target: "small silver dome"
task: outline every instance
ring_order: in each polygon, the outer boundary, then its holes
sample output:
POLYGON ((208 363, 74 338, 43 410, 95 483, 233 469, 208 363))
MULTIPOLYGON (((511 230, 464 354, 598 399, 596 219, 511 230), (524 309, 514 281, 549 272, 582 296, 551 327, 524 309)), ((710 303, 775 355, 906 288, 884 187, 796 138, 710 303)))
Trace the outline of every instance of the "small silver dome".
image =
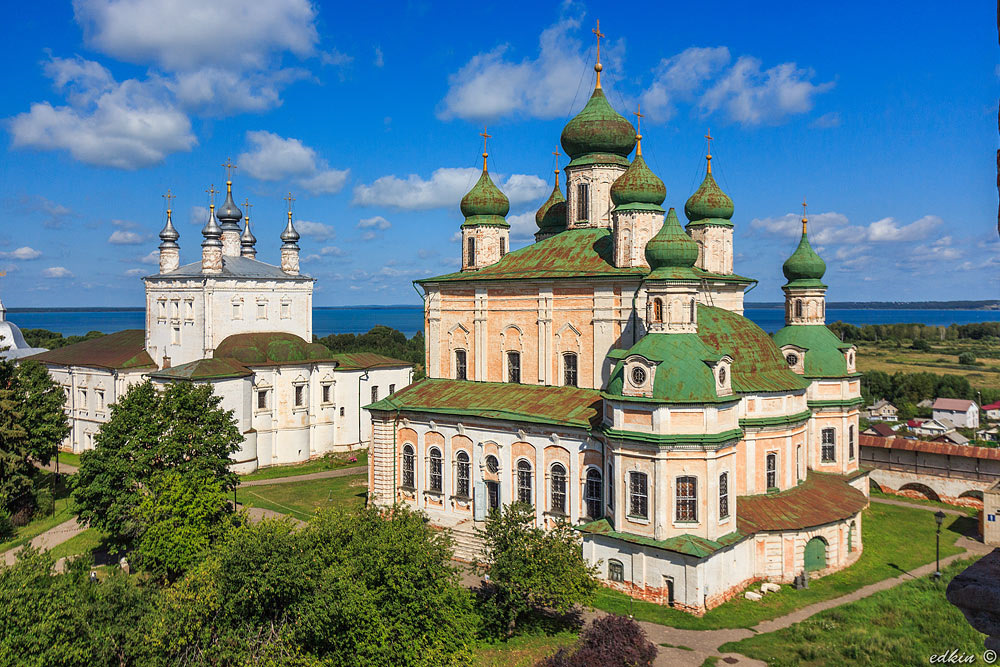
POLYGON ((214 204, 210 206, 210 217, 206 224, 202 229, 202 233, 205 239, 201 246, 209 246, 222 245, 221 241, 222 229, 219 225, 216 218, 214 204))

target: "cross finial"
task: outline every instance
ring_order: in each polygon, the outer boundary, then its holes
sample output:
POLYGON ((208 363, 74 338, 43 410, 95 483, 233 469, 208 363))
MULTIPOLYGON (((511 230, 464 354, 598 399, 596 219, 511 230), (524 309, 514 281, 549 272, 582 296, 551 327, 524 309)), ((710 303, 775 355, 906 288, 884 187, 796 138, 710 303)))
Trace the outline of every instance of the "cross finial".
POLYGON ((167 193, 161 196, 166 199, 167 203, 167 208, 168 216, 171 211, 172 205, 171 206, 172 200, 176 199, 176 196, 172 195, 171 189, 170 191, 169 187, 167 193))
POLYGON ((594 68, 597 75, 596 84, 596 88, 601 88, 601 84, 600 75, 603 67, 600 61, 600 41, 605 35, 600 30, 599 18, 596 22, 596 28, 591 31, 596 35, 597 43, 597 56, 594 68))
POLYGON ((244 203, 244 207, 246 211, 246 220, 250 220, 250 211, 253 205, 249 203, 249 200, 250 199, 246 198, 244 203))
POLYGON ((637 132, 636 136, 637 142, 637 150, 636 155, 641 157, 641 141, 642 137, 641 132, 641 118, 645 117, 641 112, 641 104, 637 104, 637 111, 632 113, 637 117, 637 123, 636 128, 637 132))
POLYGON ((288 217, 290 221, 292 217, 292 204, 295 200, 292 195, 290 191, 287 196, 283 199, 287 202, 288 208, 288 217))
POLYGON ((206 192, 210 195, 210 206, 214 208, 215 194, 219 193, 214 187, 213 183, 206 192))
POLYGON ((482 136, 484 141, 484 147, 482 156, 483 158, 483 171, 487 171, 487 159, 488 155, 487 148, 487 140, 493 136, 487 133, 487 128, 484 124, 484 129, 480 136, 482 136))
POLYGON ((807 204, 804 196, 802 204, 803 210, 802 220, 803 230, 803 234, 806 234, 807 230, 807 220, 808 222, 807 213, 807 204))
POLYGON ((232 171, 238 168, 236 165, 232 163, 231 158, 227 158, 227 162, 222 165, 227 171, 227 182, 231 182, 232 178, 232 171))
POLYGON ((711 142, 713 139, 709 128, 705 137, 707 141, 707 152, 706 156, 707 164, 707 173, 712 174, 711 165, 712 156, 711 153, 711 142))

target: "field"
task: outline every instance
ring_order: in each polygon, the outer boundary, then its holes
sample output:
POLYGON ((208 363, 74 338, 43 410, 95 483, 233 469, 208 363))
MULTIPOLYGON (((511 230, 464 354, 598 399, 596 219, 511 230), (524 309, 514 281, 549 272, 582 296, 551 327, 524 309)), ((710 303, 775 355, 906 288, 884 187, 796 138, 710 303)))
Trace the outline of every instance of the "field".
POLYGON ((959 375, 967 378, 974 389, 993 388, 1000 386, 1000 346, 982 341, 962 339, 932 342, 930 352, 911 349, 908 341, 904 341, 898 348, 894 342, 882 343, 858 342, 858 355, 857 364, 860 371, 878 370, 891 374, 898 372, 910 373, 930 372, 942 375, 959 375), (957 355, 967 351, 976 355, 977 365, 965 366, 958 363, 957 355))
POLYGON ((367 475, 363 473, 348 476, 287 483, 237 488, 237 501, 245 506, 267 509, 289 515, 304 521, 309 520, 320 508, 333 507, 349 509, 364 505, 367 492, 367 475))
POLYGON ((325 456, 299 464, 282 466, 271 466, 247 475, 241 476, 241 480, 248 481, 263 480, 303 475, 339 469, 347 467, 366 466, 368 459, 368 453, 367 449, 325 456))
POLYGON ((839 665, 914 665, 945 661, 930 659, 955 649, 960 654, 976 656, 976 662, 963 664, 987 664, 982 661, 984 636, 970 627, 961 612, 946 601, 944 594, 947 583, 973 561, 960 559, 945 568, 940 583, 928 577, 912 580, 858 601, 822 612, 804 621, 775 632, 757 635, 741 641, 724 644, 719 651, 735 652, 767 662, 772 667, 796 665, 812 666, 839 665))
MULTIPOLYGON (((633 615, 636 619, 684 629, 749 628, 762 621, 778 617, 810 604, 837 597, 884 579, 898 576, 904 572, 933 561, 935 556, 935 522, 931 511, 873 503, 863 514, 862 523, 864 552, 857 562, 845 570, 813 581, 808 589, 796 591, 790 586, 782 586, 781 592, 769 593, 761 602, 754 602, 738 597, 708 612, 700 618, 668 607, 633 599, 621 593, 604 588, 599 591, 594 606, 605 611, 633 615)), ((941 535, 941 557, 962 552, 954 543, 961 535, 975 529, 975 521, 969 517, 947 516, 941 535)))

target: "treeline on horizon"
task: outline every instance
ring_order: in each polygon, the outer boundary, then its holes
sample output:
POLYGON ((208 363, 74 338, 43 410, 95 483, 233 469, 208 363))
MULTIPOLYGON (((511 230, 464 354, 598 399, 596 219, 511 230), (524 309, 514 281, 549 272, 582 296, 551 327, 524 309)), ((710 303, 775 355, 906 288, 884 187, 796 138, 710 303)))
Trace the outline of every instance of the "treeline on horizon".
POLYGON ((967 339, 976 340, 1000 339, 1000 322, 986 322, 945 326, 914 323, 873 324, 858 326, 838 320, 826 326, 844 342, 904 340, 918 340, 937 341, 967 339))
MULTIPOLYGON (((900 302, 872 301, 868 302, 858 301, 828 301, 826 305, 827 309, 889 310, 987 310, 1000 309, 1000 300, 961 300, 959 301, 934 301, 900 302)), ((784 302, 746 302, 746 308, 784 308, 784 302)))

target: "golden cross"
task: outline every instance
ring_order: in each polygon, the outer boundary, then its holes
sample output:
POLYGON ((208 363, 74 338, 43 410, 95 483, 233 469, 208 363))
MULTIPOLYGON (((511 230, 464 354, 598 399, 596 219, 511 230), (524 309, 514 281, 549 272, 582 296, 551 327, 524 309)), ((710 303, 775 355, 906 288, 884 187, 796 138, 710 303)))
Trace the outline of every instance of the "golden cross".
POLYGON ((288 206, 288 210, 289 216, 291 216, 292 202, 296 200, 293 198, 291 193, 290 191, 286 197, 282 199, 287 202, 288 206))
POLYGON ((711 142, 713 138, 709 129, 705 137, 707 141, 707 153, 706 157, 707 161, 707 171, 710 175, 711 171, 711 162, 712 158, 711 151, 711 142))
POLYGON ((488 155, 487 148, 487 140, 493 136, 487 133, 487 128, 484 124, 484 129, 480 136, 482 136, 484 140, 484 147, 482 156, 483 158, 483 171, 487 171, 487 159, 488 155))
POLYGON ((596 28, 591 31, 596 35, 597 41, 597 63, 600 63, 600 40, 605 36, 600 30, 599 18, 596 22, 596 28))
POLYGON ((636 155, 641 157, 641 141, 642 137, 641 132, 641 120, 644 116, 641 112, 641 104, 637 104, 637 111, 632 113, 637 117, 636 134, 637 145, 636 150, 636 155))
POLYGON ((805 234, 807 229, 807 206, 806 199, 804 196, 802 205, 803 209, 803 215, 802 219, 803 229, 803 234, 805 234))
POLYGON ((210 203, 213 207, 214 205, 214 201, 215 195, 219 192, 214 188, 214 184, 213 184, 209 187, 211 188, 205 191, 210 194, 210 203))
POLYGON ((172 191, 168 188, 167 194, 161 196, 166 199, 167 203, 167 211, 170 212, 171 210, 171 203, 173 199, 176 199, 176 196, 172 195, 172 191))
POLYGON ((249 203, 249 202, 248 198, 246 198, 244 203, 244 207, 246 211, 246 219, 249 220, 250 216, 250 209, 251 209, 253 205, 249 203))
POLYGON ((236 165, 231 163, 231 158, 227 158, 227 162, 222 165, 227 171, 227 181, 231 181, 231 177, 232 171, 238 168, 236 165))

